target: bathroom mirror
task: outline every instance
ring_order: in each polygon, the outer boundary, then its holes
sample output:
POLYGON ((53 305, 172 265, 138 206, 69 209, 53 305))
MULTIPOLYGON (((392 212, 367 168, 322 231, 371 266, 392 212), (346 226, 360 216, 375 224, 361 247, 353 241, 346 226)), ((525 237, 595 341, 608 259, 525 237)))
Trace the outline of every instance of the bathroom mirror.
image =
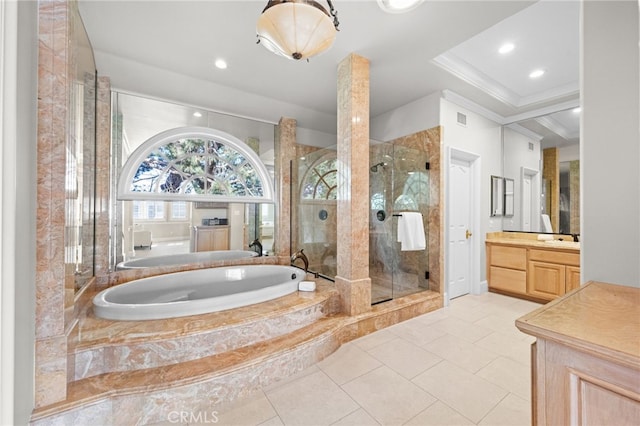
MULTIPOLYGON (((273 244, 276 207, 270 203, 217 202, 163 201, 144 199, 125 201, 115 201, 115 195, 112 219, 114 223, 111 252, 111 263, 112 267, 125 260, 184 253, 200 250, 194 247, 195 227, 219 227, 228 229, 228 245, 216 245, 217 249, 252 250, 248 245, 256 239, 260 240, 265 254, 272 250, 273 244)), ((273 182, 274 176, 274 124, 218 113, 187 105, 183 105, 121 92, 112 92, 113 129, 112 134, 113 169, 112 184, 114 192, 124 164, 137 147, 149 139, 167 130, 184 127, 211 128, 231 135, 248 145, 258 156, 267 169, 273 182)))
MULTIPOLYGON (((541 213, 549 214, 553 223, 553 229, 557 232, 568 233, 579 233, 579 168, 580 146, 580 111, 575 108, 567 108, 540 115, 536 115, 503 125, 503 159, 502 176, 513 179, 513 215, 506 214, 502 221, 502 229, 509 231, 542 232, 541 213), (568 178, 569 163, 573 163, 573 178, 568 178)), ((505 204, 506 211, 510 212, 510 206, 505 204)))
POLYGON ((498 216, 502 216, 504 211, 504 178, 496 176, 491 176, 491 216, 494 217, 498 216))

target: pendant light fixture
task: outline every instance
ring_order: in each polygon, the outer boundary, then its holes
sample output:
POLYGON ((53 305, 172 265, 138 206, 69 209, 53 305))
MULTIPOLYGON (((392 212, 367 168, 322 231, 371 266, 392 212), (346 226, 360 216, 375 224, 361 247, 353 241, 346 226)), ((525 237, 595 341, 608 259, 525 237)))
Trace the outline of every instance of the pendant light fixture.
POLYGON ((336 11, 333 7, 331 0, 327 0, 329 12, 317 2, 312 0, 269 0, 258 20, 256 30, 259 43, 272 52, 294 60, 307 59, 321 53, 330 47, 335 39, 339 24, 336 11))

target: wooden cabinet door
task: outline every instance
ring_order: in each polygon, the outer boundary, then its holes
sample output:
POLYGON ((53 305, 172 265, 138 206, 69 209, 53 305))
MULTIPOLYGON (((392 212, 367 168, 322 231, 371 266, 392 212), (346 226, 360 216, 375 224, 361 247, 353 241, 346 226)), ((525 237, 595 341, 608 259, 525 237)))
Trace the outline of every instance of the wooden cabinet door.
POLYGON ((552 300, 565 293, 566 266, 562 265, 533 261, 529 261, 527 284, 529 294, 536 297, 547 300, 552 300))
POLYGON ((572 266, 566 266, 565 283, 566 289, 565 287, 565 292, 568 292, 574 289, 579 288, 581 283, 580 280, 580 268, 572 266))
POLYGON ((229 247, 228 228, 224 227, 226 228, 221 228, 213 229, 212 232, 213 239, 210 250, 228 250, 229 247))
POLYGON ((196 250, 197 252, 213 250, 214 242, 214 235, 213 230, 209 229, 200 229, 197 231, 196 250))

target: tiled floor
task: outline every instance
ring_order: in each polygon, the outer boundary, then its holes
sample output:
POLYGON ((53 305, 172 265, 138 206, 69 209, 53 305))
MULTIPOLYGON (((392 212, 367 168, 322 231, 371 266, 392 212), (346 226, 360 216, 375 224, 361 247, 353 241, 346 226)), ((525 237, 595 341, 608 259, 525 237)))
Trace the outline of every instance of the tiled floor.
POLYGON ((318 364, 286 380, 216 411, 217 424, 230 425, 446 425, 530 425, 530 348, 533 338, 519 332, 514 325, 514 320, 540 306, 534 303, 491 293, 479 296, 467 295, 452 301, 450 307, 412 319, 345 344, 336 352, 318 364))

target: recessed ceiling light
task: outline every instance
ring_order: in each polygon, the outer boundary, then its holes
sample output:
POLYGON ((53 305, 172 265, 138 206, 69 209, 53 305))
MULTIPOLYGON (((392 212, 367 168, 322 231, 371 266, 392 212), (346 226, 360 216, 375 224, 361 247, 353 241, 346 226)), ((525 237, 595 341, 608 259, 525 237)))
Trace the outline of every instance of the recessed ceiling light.
POLYGON ((227 68, 227 64, 225 60, 221 59, 216 59, 215 64, 215 66, 219 69, 225 69, 227 68))
POLYGON ((202 114, 198 111, 197 111, 193 113, 193 116, 198 118, 202 117, 202 114))
POLYGON ((515 46, 513 43, 505 43, 498 50, 500 54, 506 54, 514 50, 515 46))
POLYGON ((545 74, 545 70, 541 69, 536 69, 529 74, 529 77, 533 79, 538 78, 545 74))
POLYGON ((415 8, 425 0, 377 0, 378 3, 381 9, 389 13, 402 13, 407 12, 415 8))

